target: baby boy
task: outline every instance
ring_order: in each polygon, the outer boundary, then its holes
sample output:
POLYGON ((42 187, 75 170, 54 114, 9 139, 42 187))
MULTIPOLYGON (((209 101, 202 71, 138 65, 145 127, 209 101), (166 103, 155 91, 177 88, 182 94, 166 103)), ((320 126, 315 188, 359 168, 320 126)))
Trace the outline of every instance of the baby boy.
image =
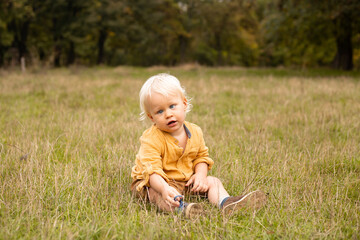
POLYGON ((208 149, 205 144, 202 131, 200 127, 185 120, 187 114, 191 109, 191 105, 184 89, 177 78, 168 74, 159 74, 149 78, 140 89, 140 103, 142 119, 148 118, 154 124, 144 132, 140 139, 141 145, 131 174, 133 181, 131 188, 133 195, 154 204, 161 210, 171 212, 176 209, 187 217, 191 217, 202 214, 202 206, 197 203, 185 203, 182 198, 186 194, 195 194, 206 196, 211 203, 217 206, 225 214, 231 214, 240 209, 247 207, 256 209, 262 207, 266 201, 266 195, 260 190, 253 191, 243 196, 230 196, 219 179, 207 174, 215 162, 209 156, 208 149))

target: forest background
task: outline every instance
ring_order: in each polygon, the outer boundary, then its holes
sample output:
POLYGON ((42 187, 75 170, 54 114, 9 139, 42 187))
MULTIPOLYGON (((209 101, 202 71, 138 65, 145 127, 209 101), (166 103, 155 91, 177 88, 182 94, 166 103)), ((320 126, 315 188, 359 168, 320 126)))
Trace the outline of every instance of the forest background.
POLYGON ((87 65, 91 66, 100 64, 113 66, 120 65, 146 66, 161 65, 171 66, 187 63, 197 63, 210 66, 278 66, 307 68, 312 67, 329 67, 346 70, 360 69, 360 2, 355 0, 323 1, 299 0, 278 0, 274 1, 264 0, 149 0, 91 0, 87 1, 77 0, 1 0, 0 5, 0 67, 8 67, 19 66, 21 59, 28 65, 37 67, 52 66, 87 65))

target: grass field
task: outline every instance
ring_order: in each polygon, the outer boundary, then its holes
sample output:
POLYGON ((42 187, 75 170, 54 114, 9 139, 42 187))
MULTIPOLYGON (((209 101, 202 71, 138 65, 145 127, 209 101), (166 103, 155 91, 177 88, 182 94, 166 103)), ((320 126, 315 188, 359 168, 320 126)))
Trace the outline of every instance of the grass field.
POLYGON ((360 239, 360 73, 330 72, 326 70, 308 71, 228 68, 214 69, 190 66, 179 68, 133 68, 129 67, 88 69, 74 68, 23 73, 0 71, 0 239, 239 239, 360 239), (150 76, 160 72, 168 72, 178 77, 192 98, 193 109, 186 118, 203 128, 206 143, 215 162, 214 167, 209 174, 219 177, 230 194, 235 195, 260 188, 270 194, 266 207, 256 213, 244 212, 230 218, 225 218, 204 200, 208 216, 194 221, 185 219, 180 216, 158 212, 154 207, 141 204, 131 198, 129 188, 131 182, 130 171, 139 147, 139 136, 151 124, 139 122, 138 92, 143 82, 150 76))

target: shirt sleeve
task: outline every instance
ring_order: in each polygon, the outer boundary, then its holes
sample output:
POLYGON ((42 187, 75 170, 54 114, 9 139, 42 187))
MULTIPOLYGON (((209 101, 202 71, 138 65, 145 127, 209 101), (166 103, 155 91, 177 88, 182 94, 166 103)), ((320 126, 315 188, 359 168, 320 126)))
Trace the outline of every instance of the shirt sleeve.
POLYGON ((202 130, 199 127, 199 150, 197 155, 193 163, 193 171, 198 163, 204 163, 208 164, 208 169, 209 171, 212 167, 214 163, 214 161, 209 157, 208 148, 205 144, 205 142, 203 136, 202 130))
POLYGON ((146 186, 150 186, 149 184, 150 174, 151 176, 154 172, 164 178, 167 182, 169 181, 164 171, 163 172, 162 154, 161 139, 155 139, 152 137, 146 136, 142 136, 140 139, 141 144, 139 152, 137 155, 137 163, 132 172, 137 172, 136 178, 142 180, 138 186, 137 189, 139 192, 142 187, 146 186))

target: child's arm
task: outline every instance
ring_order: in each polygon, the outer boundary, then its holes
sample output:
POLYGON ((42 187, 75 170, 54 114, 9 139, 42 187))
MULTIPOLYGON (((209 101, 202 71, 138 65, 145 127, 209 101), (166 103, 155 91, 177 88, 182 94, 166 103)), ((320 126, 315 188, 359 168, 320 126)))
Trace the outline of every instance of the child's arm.
POLYGON ((165 202, 171 206, 175 207, 179 207, 179 201, 175 201, 174 198, 175 196, 180 195, 181 195, 176 189, 170 186, 169 185, 161 176, 155 173, 151 175, 150 174, 150 179, 149 183, 151 187, 152 188, 157 192, 161 194, 162 198, 165 202))
POLYGON ((195 165, 195 174, 193 175, 192 176, 187 183, 186 186, 191 186, 189 185, 193 184, 193 189, 192 187, 191 191, 196 192, 207 192, 209 188, 207 178, 208 168, 208 164, 202 162, 195 165))

